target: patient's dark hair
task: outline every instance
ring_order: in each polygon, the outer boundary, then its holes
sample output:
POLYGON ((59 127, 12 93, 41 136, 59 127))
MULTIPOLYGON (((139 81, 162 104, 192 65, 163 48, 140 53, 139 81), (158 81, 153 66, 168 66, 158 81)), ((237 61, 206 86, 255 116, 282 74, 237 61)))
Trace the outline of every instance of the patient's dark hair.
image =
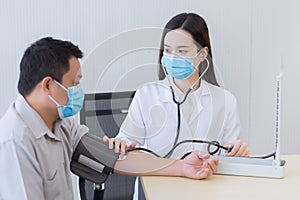
POLYGON ((49 76, 56 80, 60 82, 64 74, 68 72, 69 68, 69 60, 71 57, 82 58, 83 54, 81 50, 75 45, 68 41, 63 41, 58 39, 54 39, 50 37, 46 37, 39 40, 29 46, 24 53, 20 63, 20 71, 18 85, 18 89, 19 93, 25 96, 31 93, 37 84, 44 78, 49 76))

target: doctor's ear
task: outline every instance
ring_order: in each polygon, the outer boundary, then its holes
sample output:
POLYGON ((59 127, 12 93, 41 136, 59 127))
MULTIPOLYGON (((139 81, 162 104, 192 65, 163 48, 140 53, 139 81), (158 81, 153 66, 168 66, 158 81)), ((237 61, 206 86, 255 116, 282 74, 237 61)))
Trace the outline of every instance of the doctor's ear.
POLYGON ((199 52, 200 60, 203 61, 208 55, 209 50, 208 47, 205 47, 199 50, 199 52))

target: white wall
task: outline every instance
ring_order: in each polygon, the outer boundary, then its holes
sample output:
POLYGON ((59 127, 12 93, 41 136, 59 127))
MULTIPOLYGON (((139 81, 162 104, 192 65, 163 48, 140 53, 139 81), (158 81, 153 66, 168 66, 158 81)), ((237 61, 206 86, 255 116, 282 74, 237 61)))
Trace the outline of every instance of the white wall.
POLYGON ((44 36, 51 36, 72 41, 80 46, 86 56, 83 60, 84 86, 87 91, 100 90, 120 89, 133 88, 134 84, 123 79, 117 78, 118 86, 114 78, 100 78, 103 69, 110 68, 105 72, 119 75, 128 69, 133 73, 128 75, 132 81, 134 72, 140 74, 138 82, 151 80, 155 78, 155 71, 150 69, 157 60, 155 45, 158 45, 160 36, 157 31, 174 15, 183 11, 193 11, 198 13, 206 19, 210 29, 214 57, 218 72, 221 76, 224 87, 237 96, 243 128, 242 138, 248 142, 253 154, 264 154, 273 151, 275 134, 275 76, 283 70, 282 127, 282 141, 283 153, 300 153, 300 148, 297 144, 300 140, 300 129, 297 124, 300 113, 299 105, 300 97, 296 82, 300 69, 299 53, 300 17, 296 0, 279 1, 271 0, 238 0, 216 1, 168 0, 164 1, 156 0, 147 1, 133 0, 90 1, 56 0, 45 2, 36 0, 19 1, 15 0, 5 1, 1 0, 0 5, 0 15, 1 37, 0 57, 2 61, 0 65, 0 91, 1 95, 0 116, 2 116, 16 96, 16 85, 18 77, 18 65, 23 52, 29 44, 44 36), (154 30, 153 34, 139 35, 147 28, 154 30), (92 59, 96 52, 100 52, 101 59, 96 60, 92 59), (149 70, 145 75, 142 69, 149 70), (115 60, 108 60, 111 56, 115 60), (133 33, 134 39, 129 33, 133 33))

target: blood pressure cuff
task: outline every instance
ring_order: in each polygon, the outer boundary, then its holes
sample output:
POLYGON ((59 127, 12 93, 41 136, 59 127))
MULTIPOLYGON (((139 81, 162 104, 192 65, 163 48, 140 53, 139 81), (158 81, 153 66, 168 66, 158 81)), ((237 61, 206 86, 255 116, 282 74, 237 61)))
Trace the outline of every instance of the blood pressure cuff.
POLYGON ((118 158, 119 158, 119 154, 115 153, 113 149, 109 149, 107 144, 100 138, 94 135, 90 134, 85 134, 81 139, 76 148, 73 154, 71 162, 71 171, 75 174, 83 178, 92 182, 100 184, 106 181, 109 175, 112 171, 118 158))

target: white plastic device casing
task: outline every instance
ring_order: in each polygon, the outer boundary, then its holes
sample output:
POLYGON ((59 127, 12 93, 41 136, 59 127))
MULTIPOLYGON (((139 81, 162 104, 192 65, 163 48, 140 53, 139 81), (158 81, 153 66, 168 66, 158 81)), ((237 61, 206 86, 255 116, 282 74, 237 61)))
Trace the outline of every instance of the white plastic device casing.
MULTIPOLYGON (((286 165, 284 160, 279 161, 279 165, 275 164, 275 163, 273 159, 251 158, 247 157, 217 156, 219 158, 219 162, 218 167, 216 174, 234 175, 247 176, 261 177, 274 178, 283 178, 285 175, 285 167, 286 165)), ((213 159, 216 156, 212 156, 213 159)))
MULTIPOLYGON (((282 72, 276 78, 277 89, 276 92, 276 125, 275 123, 276 128, 275 132, 276 132, 275 159, 268 159, 245 157, 219 156, 219 163, 218 168, 216 174, 238 175, 245 176, 265 177, 272 178, 283 178, 285 175, 285 170, 286 162, 280 159, 280 136, 281 138, 280 129, 280 124, 281 90, 281 84, 282 72)), ((212 156, 213 159, 216 156, 212 156)))

